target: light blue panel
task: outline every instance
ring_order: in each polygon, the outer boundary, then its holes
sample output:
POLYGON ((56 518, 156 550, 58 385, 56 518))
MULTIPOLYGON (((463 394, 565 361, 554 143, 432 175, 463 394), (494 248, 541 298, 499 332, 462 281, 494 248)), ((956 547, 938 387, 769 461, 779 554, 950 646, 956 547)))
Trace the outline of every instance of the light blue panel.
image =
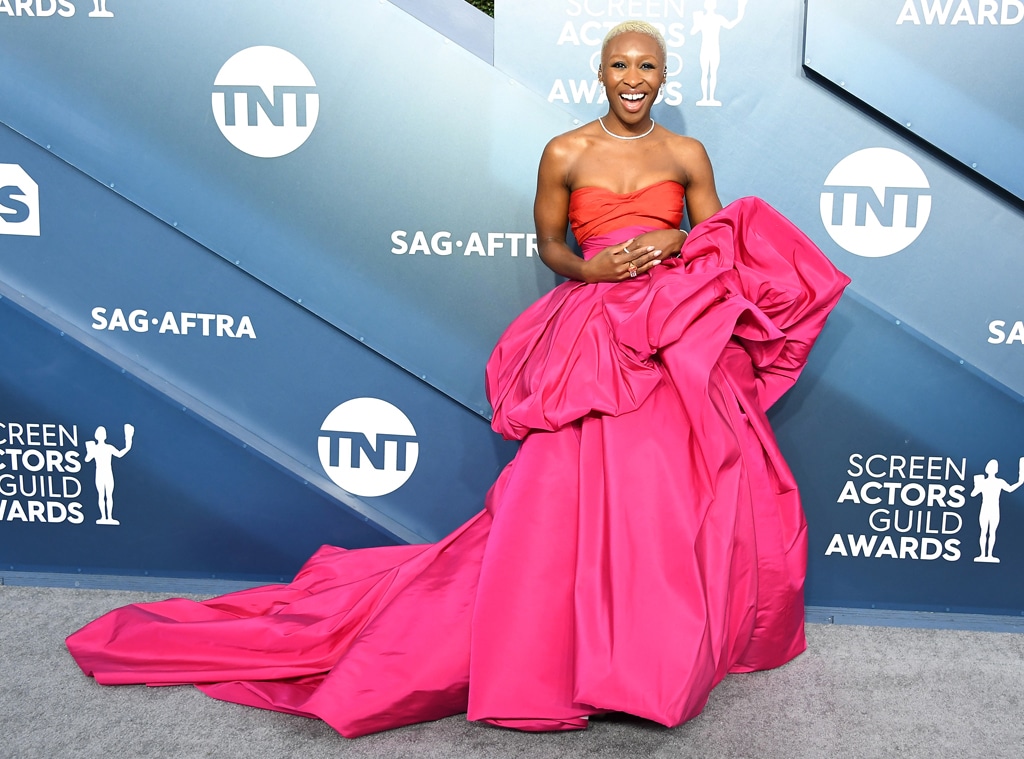
POLYGON ((457 44, 476 55, 489 64, 493 63, 493 19, 482 11, 464 0, 431 0, 427 2, 420 0, 388 0, 394 5, 404 10, 457 44))
POLYGON ((1018 73, 1024 64, 1024 48, 1021 39, 1024 5, 1014 2, 961 2, 957 0, 908 0, 896 3, 886 0, 865 0, 854 4, 840 0, 808 0, 805 65, 1020 199, 1024 196, 1024 92, 1019 85, 1018 73))
MULTIPOLYGON (((532 232, 531 200, 538 156, 547 139, 571 125, 569 118, 390 3, 369 0, 305 2, 301 14, 279 0, 253 0, 240 15, 237 3, 139 1, 117 5, 111 19, 0 17, 0 64, 7 73, 0 108, 1 120, 228 260, 477 412, 490 413, 483 393, 482 368, 497 337, 512 318, 556 280, 535 258, 528 258, 522 236, 532 232), (312 134, 301 147, 279 158, 247 155, 224 138, 214 116, 215 78, 232 55, 254 46, 277 46, 299 59, 314 79, 319 112, 312 134), (437 244, 432 253, 396 254, 395 232, 452 242, 450 256, 437 244)), ((292 95, 284 96, 289 119, 298 118, 292 95)))

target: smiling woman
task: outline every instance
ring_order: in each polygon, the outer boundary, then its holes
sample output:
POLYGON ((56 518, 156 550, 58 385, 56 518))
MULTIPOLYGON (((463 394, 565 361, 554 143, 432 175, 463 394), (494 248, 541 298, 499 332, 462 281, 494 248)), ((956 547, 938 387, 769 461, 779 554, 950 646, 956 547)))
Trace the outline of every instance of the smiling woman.
POLYGON ((701 143, 656 125, 650 111, 666 77, 666 47, 659 30, 644 22, 626 21, 609 31, 603 43, 598 77, 608 96, 607 115, 552 140, 545 149, 540 165, 535 210, 540 255, 547 265, 562 276, 586 282, 614 282, 646 273, 666 259, 678 255, 686 236, 677 222, 648 229, 620 246, 610 246, 581 261, 565 243, 573 191, 594 186, 621 195, 668 181, 678 185, 680 208, 684 192, 691 226, 698 224, 722 209, 715 186, 711 163, 701 143))

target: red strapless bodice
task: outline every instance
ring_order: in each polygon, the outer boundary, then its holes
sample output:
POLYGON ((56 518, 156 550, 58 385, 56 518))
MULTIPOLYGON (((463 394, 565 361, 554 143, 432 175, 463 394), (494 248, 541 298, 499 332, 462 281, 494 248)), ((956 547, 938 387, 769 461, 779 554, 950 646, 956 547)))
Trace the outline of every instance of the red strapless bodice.
POLYGON ((569 207, 569 220, 574 234, 581 247, 590 237, 606 234, 625 227, 642 227, 648 229, 678 229, 682 220, 684 201, 684 187, 674 180, 663 180, 629 193, 617 193, 602 187, 580 187, 571 193, 569 207))

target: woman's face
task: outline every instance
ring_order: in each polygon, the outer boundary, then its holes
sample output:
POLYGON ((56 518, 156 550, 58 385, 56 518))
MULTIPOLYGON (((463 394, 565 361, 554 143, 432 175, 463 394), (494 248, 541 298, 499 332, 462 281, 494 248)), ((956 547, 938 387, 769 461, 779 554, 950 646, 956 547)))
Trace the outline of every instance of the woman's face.
POLYGON ((646 114, 653 104, 664 78, 665 63, 661 48, 655 39, 645 34, 634 32, 628 32, 617 35, 609 41, 602 57, 602 77, 611 110, 618 115, 646 114))

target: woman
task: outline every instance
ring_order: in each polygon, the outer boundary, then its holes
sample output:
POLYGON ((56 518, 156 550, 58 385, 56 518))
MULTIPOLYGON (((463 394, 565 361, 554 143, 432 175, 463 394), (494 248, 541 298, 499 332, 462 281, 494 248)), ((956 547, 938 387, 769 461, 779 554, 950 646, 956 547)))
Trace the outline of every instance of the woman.
POLYGON ((674 181, 684 189, 691 226, 701 222, 723 208, 716 192, 711 165, 703 146, 694 139, 677 135, 655 124, 649 112, 666 78, 664 41, 654 27, 636 22, 627 22, 614 28, 604 40, 598 76, 606 91, 609 107, 607 115, 551 141, 542 156, 534 211, 542 260, 557 273, 569 278, 591 283, 620 281, 632 273, 631 263, 642 274, 668 256, 678 254, 686 234, 676 229, 649 232, 619 249, 611 248, 584 262, 564 244, 572 190, 601 187, 623 197, 659 183, 674 181))
POLYGON ((711 689, 725 674, 779 666, 803 650, 805 527, 794 483, 774 441, 763 410, 793 383, 827 314, 848 282, 797 229, 762 202, 747 198, 722 211, 708 157, 699 143, 654 125, 649 112, 665 76, 665 44, 653 26, 630 21, 608 33, 599 70, 610 101, 607 116, 551 141, 541 159, 535 212, 542 259, 568 280, 531 306, 508 328, 487 365, 487 385, 496 431, 523 444, 487 495, 486 509, 438 544, 347 551, 323 546, 288 585, 253 589, 198 603, 178 599, 117 609, 69 637, 68 646, 83 670, 102 683, 194 683, 216 698, 324 719, 347 737, 468 711, 469 719, 525 730, 581 729, 591 715, 619 710, 674 726, 700 712, 711 689), (570 221, 585 256, 578 259, 564 243, 570 221), (680 228, 684 195, 694 231, 688 240, 680 228))

